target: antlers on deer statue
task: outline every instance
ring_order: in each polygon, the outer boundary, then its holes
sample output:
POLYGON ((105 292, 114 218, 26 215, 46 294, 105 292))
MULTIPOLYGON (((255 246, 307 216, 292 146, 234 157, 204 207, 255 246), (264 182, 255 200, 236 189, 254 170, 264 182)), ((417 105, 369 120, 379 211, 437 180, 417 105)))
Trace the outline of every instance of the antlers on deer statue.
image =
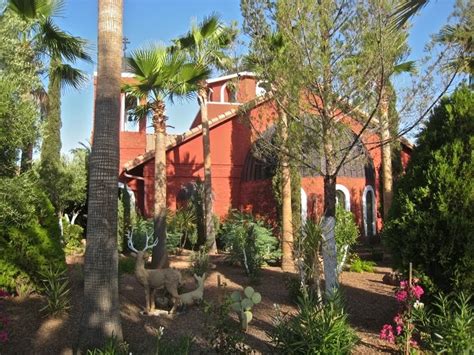
POLYGON ((146 250, 152 248, 158 244, 158 238, 149 246, 150 235, 146 234, 146 243, 144 249, 140 251, 135 248, 133 244, 133 230, 128 233, 128 247, 137 254, 136 257, 135 275, 138 281, 145 289, 146 309, 146 314, 154 313, 155 309, 155 290, 165 288, 171 296, 173 305, 170 313, 175 313, 176 309, 180 302, 179 296, 177 291, 178 286, 181 282, 181 273, 177 270, 169 268, 161 269, 145 269, 146 250))

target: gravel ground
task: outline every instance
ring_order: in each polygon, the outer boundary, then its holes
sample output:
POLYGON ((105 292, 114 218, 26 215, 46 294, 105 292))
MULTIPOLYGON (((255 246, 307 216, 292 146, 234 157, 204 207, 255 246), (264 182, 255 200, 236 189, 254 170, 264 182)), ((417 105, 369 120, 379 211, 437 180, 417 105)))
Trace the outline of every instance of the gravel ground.
MULTIPOLYGON (((77 337, 78 326, 82 305, 82 257, 68 258, 72 300, 72 306, 68 315, 54 318, 44 318, 39 311, 44 304, 44 298, 34 295, 24 299, 16 297, 5 299, 5 308, 11 320, 9 327, 10 341, 0 350, 0 354, 72 354, 71 346, 77 337)), ((195 306, 180 314, 174 315, 146 316, 141 314, 145 300, 143 288, 137 283, 133 275, 123 274, 120 280, 121 313, 124 338, 128 342, 130 351, 134 354, 147 354, 156 344, 156 331, 160 326, 164 326, 164 338, 175 339, 185 334, 195 338, 194 353, 200 353, 206 338, 212 337, 207 331, 205 324, 206 316, 202 307, 195 306)), ((394 353, 394 347, 380 340, 377 335, 383 324, 390 321, 396 310, 392 287, 382 283, 383 274, 390 271, 389 267, 377 267, 374 273, 360 273, 344 272, 340 278, 351 322, 361 340, 352 353, 357 354, 371 354, 394 353)), ((252 286, 262 294, 262 302, 254 308, 254 317, 245 336, 245 342, 257 353, 271 354, 267 332, 271 329, 274 312, 274 304, 279 304, 283 312, 294 312, 295 308, 289 299, 284 281, 287 276, 277 267, 266 267, 262 272, 259 283, 252 286)), ((211 256, 214 266, 206 280, 204 297, 206 301, 216 301, 218 297, 217 277, 221 274, 221 280, 227 283, 226 291, 240 290, 248 284, 248 279, 239 268, 226 265, 223 255, 211 256)), ((173 267, 184 270, 189 266, 189 255, 171 257, 173 267)), ((184 288, 191 291, 194 287, 194 283, 191 275, 184 273, 186 282, 184 288)))

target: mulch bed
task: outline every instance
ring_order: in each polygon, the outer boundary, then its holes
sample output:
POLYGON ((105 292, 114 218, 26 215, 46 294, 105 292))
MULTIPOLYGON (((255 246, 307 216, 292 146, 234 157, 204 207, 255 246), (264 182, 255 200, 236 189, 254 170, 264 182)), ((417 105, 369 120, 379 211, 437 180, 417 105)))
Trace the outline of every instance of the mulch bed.
MULTIPOLYGON (((68 315, 54 318, 45 318, 39 311, 45 302, 44 298, 34 295, 24 299, 11 297, 4 300, 6 310, 11 320, 8 327, 10 340, 0 351, 1 354, 72 354, 71 346, 77 338, 78 328, 82 305, 82 257, 68 258, 72 300, 72 306, 68 315)), ((193 349, 195 353, 203 352, 206 337, 205 314, 202 308, 196 306, 188 309, 185 313, 174 315, 149 316, 140 314, 145 303, 144 291, 133 275, 125 274, 120 277, 120 290, 122 325, 125 339, 129 345, 129 351, 135 354, 148 354, 156 345, 156 331, 160 326, 164 326, 164 338, 177 339, 181 336, 188 335, 194 337, 196 344, 193 349)), ((393 296, 393 287, 382 283, 383 274, 392 270, 385 267, 377 267, 374 273, 362 273, 344 272, 341 277, 341 284, 352 326, 356 329, 360 342, 354 349, 353 354, 371 354, 394 353, 396 348, 377 338, 381 327, 392 319, 397 306, 393 296)), ((288 292, 285 286, 286 275, 277 267, 265 267, 262 271, 259 283, 252 286, 262 294, 262 302, 254 308, 254 317, 245 336, 246 343, 257 353, 272 354, 267 333, 272 327, 272 318, 274 314, 274 304, 278 304, 284 312, 294 312, 295 308, 288 296, 288 292)), ((222 280, 226 282, 228 291, 239 290, 250 283, 240 268, 227 265, 222 255, 212 256, 212 262, 217 266, 210 271, 205 283, 205 301, 216 301, 218 297, 217 276, 221 275, 222 280)), ((172 257, 172 266, 183 270, 189 266, 189 255, 172 257)), ((185 287, 188 291, 194 288, 193 277, 187 274, 185 287)))

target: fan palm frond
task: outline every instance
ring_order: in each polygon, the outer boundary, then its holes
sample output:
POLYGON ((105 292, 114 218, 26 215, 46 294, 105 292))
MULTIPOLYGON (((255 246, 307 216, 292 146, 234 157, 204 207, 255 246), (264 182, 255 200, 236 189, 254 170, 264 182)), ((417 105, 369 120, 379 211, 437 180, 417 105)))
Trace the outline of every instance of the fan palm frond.
POLYGON ((428 0, 407 0, 400 3, 397 7, 392 15, 392 22, 394 27, 400 28, 413 16, 425 6, 428 2, 428 0))
POLYGON ((69 61, 73 62, 79 59, 91 62, 92 59, 86 50, 87 41, 79 37, 73 36, 63 31, 53 22, 51 17, 49 17, 40 23, 40 30, 38 34, 40 38, 39 42, 41 47, 45 49, 52 57, 61 57, 69 61))
POLYGON ((87 74, 80 70, 68 64, 60 63, 59 64, 55 64, 50 73, 50 80, 60 80, 63 86, 69 86, 74 88, 77 89, 87 83, 88 79, 87 74))

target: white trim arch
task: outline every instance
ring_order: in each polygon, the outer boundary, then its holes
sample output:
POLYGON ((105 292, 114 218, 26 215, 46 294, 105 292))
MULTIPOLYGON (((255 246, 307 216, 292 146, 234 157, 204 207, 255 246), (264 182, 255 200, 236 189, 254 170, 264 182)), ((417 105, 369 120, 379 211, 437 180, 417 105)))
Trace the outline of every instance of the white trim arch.
POLYGON ((348 189, 348 188, 343 185, 339 184, 336 184, 336 191, 338 191, 338 190, 344 193, 345 197, 345 204, 344 206, 345 210, 350 211, 351 209, 350 193, 348 189))
POLYGON ((229 89, 228 92, 228 101, 225 101, 225 93, 227 86, 228 82, 226 82, 222 87, 221 85, 220 96, 220 101, 218 102, 223 103, 236 104, 238 103, 237 96, 238 88, 237 91, 235 93, 235 101, 232 101, 231 98, 231 93, 229 89))
POLYGON ((372 225, 370 226, 372 230, 372 236, 376 236, 376 204, 375 193, 373 187, 370 185, 366 185, 363 191, 362 198, 363 221, 364 230, 366 238, 368 235, 368 230, 367 217, 368 219, 367 212, 367 194, 371 192, 372 198, 372 225))
POLYGON ((262 80, 259 81, 257 81, 256 86, 256 97, 262 96, 266 94, 267 93, 266 89, 261 86, 258 85, 263 84, 266 82, 262 80))

